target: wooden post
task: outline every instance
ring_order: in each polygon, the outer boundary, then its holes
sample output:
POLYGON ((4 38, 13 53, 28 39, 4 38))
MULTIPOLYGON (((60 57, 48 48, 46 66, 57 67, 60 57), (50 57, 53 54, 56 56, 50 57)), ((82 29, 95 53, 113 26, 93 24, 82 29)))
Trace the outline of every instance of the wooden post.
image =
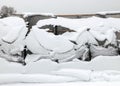
POLYGON ((24 49, 22 52, 22 57, 25 61, 25 59, 27 55, 27 48, 26 50, 27 46, 25 44, 24 49))
POLYGON ((57 35, 58 35, 58 28, 57 24, 54 28, 54 34, 57 35))

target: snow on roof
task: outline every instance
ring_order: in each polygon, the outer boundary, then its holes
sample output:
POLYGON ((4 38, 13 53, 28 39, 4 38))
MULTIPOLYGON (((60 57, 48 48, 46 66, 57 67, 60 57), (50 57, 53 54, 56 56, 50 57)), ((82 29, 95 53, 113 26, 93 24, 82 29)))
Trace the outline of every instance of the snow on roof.
POLYGON ((99 14, 106 15, 107 14, 111 14, 120 13, 120 11, 104 11, 100 12, 96 12, 99 14))
POLYGON ((33 16, 34 15, 38 15, 49 16, 53 17, 56 16, 52 13, 36 13, 35 13, 26 12, 21 14, 24 14, 24 17, 33 16))

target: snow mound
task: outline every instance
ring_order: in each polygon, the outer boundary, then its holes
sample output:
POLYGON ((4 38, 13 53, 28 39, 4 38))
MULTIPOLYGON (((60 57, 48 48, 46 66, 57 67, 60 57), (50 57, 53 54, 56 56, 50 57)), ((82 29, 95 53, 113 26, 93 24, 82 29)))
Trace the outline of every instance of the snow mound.
POLYGON ((14 28, 10 30, 12 31, 8 32, 8 34, 6 36, 2 37, 2 39, 3 41, 8 43, 12 43, 17 40, 20 35, 20 33, 21 33, 23 29, 26 29, 22 26, 23 27, 18 26, 16 27, 12 27, 14 28))
POLYGON ((65 52, 69 50, 73 49, 73 44, 67 40, 63 38, 58 36, 52 35, 48 33, 43 30, 35 28, 31 28, 33 29, 33 34, 34 32, 35 36, 39 42, 40 43, 47 49, 52 50, 56 52, 65 52), (44 36, 44 40, 43 38, 44 36))
MULTIPOLYGON (((0 27, 0 46, 1 44, 0 49, 0 53, 2 56, 6 56, 7 57, 4 58, 8 58, 7 55, 9 55, 11 58, 11 55, 21 55, 21 51, 23 51, 25 43, 24 42, 25 36, 27 32, 28 28, 27 30, 26 25, 23 19, 18 17, 9 17, 1 19, 0 20, 1 23, 0 24, 1 29, 0 27), (6 55, 3 55, 4 54, 6 55)), ((14 56, 15 58, 18 56, 14 56)))
POLYGON ((0 22, 7 26, 13 27, 16 26, 22 26, 20 25, 25 26, 26 26, 26 25, 23 19, 18 17, 8 17, 0 19, 0 22))
POLYGON ((94 44, 98 45, 97 39, 99 41, 105 41, 106 40, 105 44, 103 46, 110 44, 112 44, 116 45, 116 39, 115 30, 110 28, 106 30, 104 29, 106 29, 105 26, 103 30, 99 30, 102 28, 100 27, 93 27, 95 28, 90 28, 90 29, 88 32, 87 30, 82 32, 82 33, 79 34, 76 40, 77 43, 80 44, 86 44, 84 43, 94 44))
POLYGON ((77 44, 82 45, 86 44, 84 43, 97 44, 98 45, 97 41, 95 39, 88 31, 84 31, 83 33, 80 33, 76 40, 77 44))
POLYGON ((33 27, 30 33, 27 37, 26 40, 26 44, 29 50, 33 52, 34 53, 44 55, 50 55, 54 58, 51 59, 63 59, 67 57, 69 57, 74 54, 75 50, 74 52, 74 44, 72 43, 68 40, 62 37, 58 36, 56 36, 41 29, 39 29, 35 27, 33 27))

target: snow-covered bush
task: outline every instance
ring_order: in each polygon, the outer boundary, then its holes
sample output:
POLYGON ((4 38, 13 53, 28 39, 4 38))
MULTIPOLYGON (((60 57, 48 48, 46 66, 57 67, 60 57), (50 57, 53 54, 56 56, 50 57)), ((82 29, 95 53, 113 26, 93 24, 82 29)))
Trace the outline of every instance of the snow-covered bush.
POLYGON ((43 30, 36 27, 33 27, 31 31, 26 38, 26 44, 28 48, 31 52, 35 54, 39 54, 48 57, 50 59, 54 60, 58 60, 62 61, 62 60, 67 58, 73 55, 74 55, 75 51, 74 48, 74 44, 72 43, 68 40, 62 37, 56 36, 43 30))
POLYGON ((6 58, 8 60, 12 61, 16 61, 20 62, 19 61, 21 62, 23 59, 21 57, 21 53, 23 50, 25 45, 24 42, 25 36, 27 32, 27 30, 24 20, 18 17, 8 17, 6 18, 0 19, 0 46, 1 44, 0 49, 0 53, 1 57, 6 58))
POLYGON ((75 55, 74 59, 75 58, 76 58, 80 60, 86 61, 90 61, 91 59, 90 50, 89 52, 89 47, 86 43, 86 45, 76 45, 75 50, 76 50, 75 55))
POLYGON ((115 31, 115 29, 113 28, 108 27, 104 26, 102 27, 98 26, 96 27, 87 29, 79 35, 76 41, 77 44, 82 45, 84 44, 85 46, 86 42, 89 46, 89 49, 91 58, 93 58, 100 55, 107 56, 114 56, 118 55, 118 49, 116 36, 115 31))
POLYGON ((117 56, 118 54, 118 49, 111 46, 110 46, 107 48, 100 46, 90 45, 90 50, 92 58, 94 58, 98 56, 117 56))

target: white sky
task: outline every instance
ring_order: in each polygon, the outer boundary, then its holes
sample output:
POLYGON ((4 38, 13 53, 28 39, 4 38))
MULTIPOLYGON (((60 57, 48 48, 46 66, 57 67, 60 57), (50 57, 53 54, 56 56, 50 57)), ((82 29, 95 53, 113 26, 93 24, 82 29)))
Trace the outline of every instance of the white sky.
POLYGON ((93 13, 103 11, 119 11, 120 9, 120 0, 0 0, 0 6, 5 5, 15 7, 15 9, 19 12, 36 12, 47 13, 62 14, 73 14, 88 13, 93 13))

